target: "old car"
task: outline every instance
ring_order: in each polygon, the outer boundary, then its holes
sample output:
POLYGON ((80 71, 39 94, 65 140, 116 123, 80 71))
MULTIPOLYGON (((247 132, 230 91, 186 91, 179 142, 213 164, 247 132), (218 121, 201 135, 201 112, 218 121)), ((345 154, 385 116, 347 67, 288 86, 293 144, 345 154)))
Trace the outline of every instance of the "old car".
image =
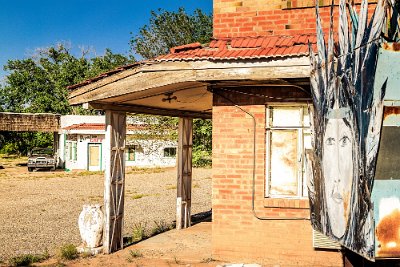
POLYGON ((28 152, 28 164, 27 162, 28 171, 31 172, 36 169, 44 169, 55 170, 56 168, 56 158, 55 156, 52 148, 33 148, 29 154, 28 152))

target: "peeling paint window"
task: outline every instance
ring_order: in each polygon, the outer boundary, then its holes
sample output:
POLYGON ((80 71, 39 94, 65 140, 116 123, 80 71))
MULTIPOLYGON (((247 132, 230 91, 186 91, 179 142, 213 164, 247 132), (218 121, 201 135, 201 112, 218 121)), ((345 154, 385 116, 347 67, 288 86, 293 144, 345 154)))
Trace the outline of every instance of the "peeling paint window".
POLYGON ((307 181, 305 180, 304 169, 305 155, 304 151, 311 148, 310 122, 307 105, 301 105, 297 106, 271 106, 267 107, 267 127, 266 131, 267 149, 267 164, 266 197, 282 196, 289 197, 307 197, 307 181))

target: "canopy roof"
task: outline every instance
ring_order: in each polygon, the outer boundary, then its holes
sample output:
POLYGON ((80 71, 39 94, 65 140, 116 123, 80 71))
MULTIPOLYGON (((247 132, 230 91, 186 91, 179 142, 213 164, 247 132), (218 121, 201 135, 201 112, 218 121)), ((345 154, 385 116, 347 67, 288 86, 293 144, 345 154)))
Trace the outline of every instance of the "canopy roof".
POLYGON ((199 117, 207 118, 211 117, 212 101, 212 95, 211 90, 230 87, 290 87, 308 90, 310 69, 308 56, 310 43, 315 51, 315 35, 298 35, 294 36, 278 36, 237 38, 213 40, 207 46, 196 43, 171 48, 171 53, 154 59, 124 66, 78 84, 70 86, 69 102, 73 105, 82 104, 88 104, 94 108, 163 115, 199 117))

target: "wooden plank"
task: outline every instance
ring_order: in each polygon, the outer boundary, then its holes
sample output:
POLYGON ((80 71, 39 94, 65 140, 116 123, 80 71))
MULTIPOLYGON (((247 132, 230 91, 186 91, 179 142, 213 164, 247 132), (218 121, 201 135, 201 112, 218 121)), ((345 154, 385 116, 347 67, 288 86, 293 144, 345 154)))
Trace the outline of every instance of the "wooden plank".
POLYGON ((123 230, 125 178, 125 154, 126 116, 125 112, 116 112, 108 110, 106 112, 106 138, 105 153, 106 161, 104 195, 104 206, 105 220, 103 236, 103 243, 104 253, 111 253, 123 248, 123 230))
POLYGON ((179 118, 178 156, 177 181, 177 203, 176 226, 177 229, 181 229, 189 227, 191 224, 191 198, 192 176, 192 149, 193 141, 192 143, 193 127, 193 118, 179 118))
POLYGON ((69 101, 71 105, 80 104, 85 102, 98 101, 108 98, 115 97, 127 94, 137 93, 165 86, 176 85, 189 82, 198 82, 200 86, 203 82, 253 80, 266 81, 270 79, 285 78, 296 78, 309 77, 309 59, 299 58, 295 59, 271 60, 262 63, 253 61, 245 63, 233 63, 221 62, 215 63, 207 61, 203 62, 182 63, 176 62, 172 63, 161 63, 150 66, 142 67, 141 71, 132 72, 131 75, 116 80, 110 77, 82 87, 70 92, 69 101))
POLYGON ((147 114, 167 116, 180 117, 187 117, 198 118, 211 119, 211 113, 196 112, 177 110, 162 109, 143 106, 133 105, 123 105, 103 103, 99 102, 91 103, 90 102, 90 106, 95 109, 108 110, 132 113, 136 113, 147 114))

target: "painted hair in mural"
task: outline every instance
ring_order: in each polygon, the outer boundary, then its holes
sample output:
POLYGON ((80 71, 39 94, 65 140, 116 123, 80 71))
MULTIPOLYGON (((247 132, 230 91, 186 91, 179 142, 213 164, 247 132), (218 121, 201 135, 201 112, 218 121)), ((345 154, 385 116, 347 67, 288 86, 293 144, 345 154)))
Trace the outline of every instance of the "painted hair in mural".
POLYGON ((311 222, 314 228, 349 249, 371 260, 374 260, 374 231, 371 195, 378 149, 383 108, 382 103, 386 85, 379 86, 379 90, 374 90, 374 80, 380 36, 383 24, 386 6, 386 1, 379 0, 372 18, 368 23, 368 5, 367 0, 363 0, 358 15, 353 7, 346 6, 346 0, 340 0, 339 9, 339 17, 338 42, 335 46, 333 24, 333 3, 331 10, 330 31, 326 43, 319 14, 319 7, 316 8, 317 20, 317 55, 310 48, 311 64, 311 88, 314 106, 313 113, 313 131, 314 153, 311 160, 312 168, 309 189, 311 216, 311 222))

